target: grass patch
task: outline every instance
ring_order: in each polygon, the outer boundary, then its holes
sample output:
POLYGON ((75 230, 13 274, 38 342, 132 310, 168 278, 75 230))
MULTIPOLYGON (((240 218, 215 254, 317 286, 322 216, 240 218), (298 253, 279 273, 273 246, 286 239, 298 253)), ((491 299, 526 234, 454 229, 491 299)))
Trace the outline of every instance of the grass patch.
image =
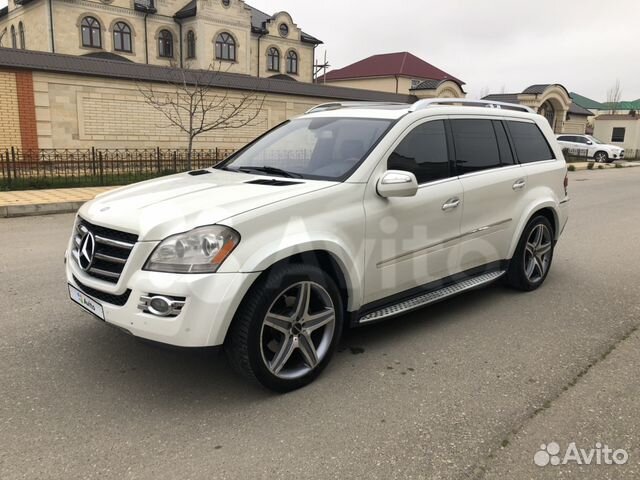
POLYGON ((588 162, 587 168, 588 170, 592 170, 594 167, 594 162, 588 162))
POLYGON ((575 171, 576 169, 575 165, 570 164, 569 166, 568 164, 568 171, 575 171))
POLYGON ((22 190, 45 189, 70 188, 77 188, 103 186, 114 186, 125 185, 176 173, 171 171, 156 173, 137 173, 121 175, 106 175, 102 178, 95 176, 77 176, 73 177, 69 176, 64 177, 62 176, 42 177, 38 178, 34 177, 20 178, 8 180, 7 178, 0 178, 0 191, 22 190))

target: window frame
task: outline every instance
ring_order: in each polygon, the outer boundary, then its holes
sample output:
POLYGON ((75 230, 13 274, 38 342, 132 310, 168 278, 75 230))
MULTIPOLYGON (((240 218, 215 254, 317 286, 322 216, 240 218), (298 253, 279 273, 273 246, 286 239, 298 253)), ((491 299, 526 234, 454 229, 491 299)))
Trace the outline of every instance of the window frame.
POLYGON ((214 55, 216 60, 232 62, 237 62, 237 42, 234 36, 229 31, 222 31, 216 35, 214 45, 214 55), (225 48, 227 52, 227 56, 225 56, 225 48), (220 47, 220 52, 218 51, 218 47, 220 47), (222 36, 226 36, 226 39, 222 36))
POLYGON ((612 127, 611 140, 612 143, 624 143, 626 135, 626 127, 612 127), (621 140, 617 140, 616 138, 621 138, 615 136, 616 132, 616 130, 620 131, 621 130, 622 131, 622 135, 621 140))
POLYGON ((504 128, 507 139, 511 148, 514 161, 514 165, 504 165, 502 161, 502 154, 493 122, 496 120, 501 121, 501 118, 482 117, 468 115, 470 116, 454 116, 448 117, 447 122, 450 124, 449 133, 451 137, 451 150, 450 157, 455 173, 459 177, 478 174, 520 164, 514 154, 514 149, 511 145, 510 138, 508 135, 506 127, 504 128), (498 159, 499 165, 468 172, 464 172, 458 165, 455 141, 452 125, 454 120, 472 120, 485 121, 489 122, 498 153, 498 159))
POLYGON ((20 21, 18 25, 18 36, 20 44, 20 49, 25 50, 26 50, 26 37, 25 32, 24 25, 22 21, 20 21))
POLYGON ((270 46, 267 51, 267 70, 271 72, 276 72, 280 73, 281 69, 281 54, 279 49, 274 46, 270 46), (274 65, 274 62, 277 58, 277 65, 274 65))
POLYGON ((161 29, 158 33, 157 41, 158 49, 158 56, 161 58, 165 58, 170 59, 174 58, 174 47, 173 34, 170 30, 166 29, 161 29), (170 52, 167 54, 166 50, 165 50, 168 45, 170 52))
POLYGON ((10 32, 11 40, 11 44, 13 49, 17 49, 17 39, 16 30, 14 25, 11 25, 10 32))
MULTIPOLYGON (((448 176, 439 179, 431 180, 422 183, 416 178, 419 188, 433 184, 449 181, 458 177, 452 158, 452 141, 450 125, 447 117, 432 117, 430 118, 424 118, 417 121, 408 126, 401 134, 385 156, 384 163, 384 172, 389 171, 389 160, 398 147, 402 144, 409 135, 417 129, 431 122, 439 121, 443 122, 447 153, 448 176)), ((383 139, 389 132, 388 130, 383 136, 383 139)), ((392 126, 400 120, 400 119, 393 122, 392 126)))
POLYGON ((83 48, 90 48, 101 49, 103 48, 102 35, 102 24, 97 18, 91 15, 86 15, 81 19, 80 26, 81 44, 83 48), (87 30, 89 42, 85 44, 85 30, 87 30), (94 31, 97 31, 97 45, 94 41, 94 31))
POLYGON ((196 58, 196 52, 197 54, 196 45, 195 33, 193 29, 188 30, 186 37, 187 51, 186 59, 192 59, 196 58))
POLYGON ((297 52, 292 49, 288 49, 285 61, 286 67, 286 73, 288 74, 299 75, 299 56, 297 52), (290 68, 292 64, 291 62, 295 62, 295 69, 290 68))
POLYGON ((114 24, 112 31, 113 41, 113 47, 114 51, 128 53, 133 53, 133 32, 131 26, 127 23, 121 20, 117 20, 114 24), (119 34, 120 41, 122 48, 117 48, 116 34, 119 34), (124 48, 125 44, 125 36, 128 36, 129 42, 129 48, 128 50, 124 48), (121 28, 126 27, 126 31, 121 28))
POLYGON ((542 162, 557 161, 558 159, 556 153, 537 123, 533 121, 513 117, 509 118, 501 118, 505 128, 514 156, 514 158, 517 164, 525 166, 529 164, 533 164, 542 162), (544 140, 553 158, 542 160, 537 160, 533 162, 522 162, 518 155, 517 149, 509 128, 509 122, 515 122, 533 124, 537 129, 544 140))

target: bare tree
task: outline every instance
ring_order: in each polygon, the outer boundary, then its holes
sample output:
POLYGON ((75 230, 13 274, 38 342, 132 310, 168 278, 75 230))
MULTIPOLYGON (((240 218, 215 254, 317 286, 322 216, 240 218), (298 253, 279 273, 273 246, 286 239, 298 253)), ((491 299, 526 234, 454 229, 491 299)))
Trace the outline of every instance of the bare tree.
POLYGON ((0 32, 0 48, 4 47, 3 46, 3 40, 7 33, 7 28, 5 28, 1 31, 0 32))
POLYGON ((619 105, 621 100, 622 94, 622 89, 618 78, 615 83, 612 87, 607 90, 607 104, 612 114, 615 114, 618 109, 619 111, 619 105))
POLYGON ((234 89, 231 80, 226 80, 220 66, 211 64, 207 70, 195 70, 173 66, 163 88, 151 83, 147 85, 138 84, 138 89, 147 104, 161 113, 167 121, 166 127, 176 127, 188 137, 187 168, 191 170, 194 141, 199 135, 216 130, 231 130, 256 125, 265 100, 265 95, 258 95, 255 90, 243 92, 234 89))

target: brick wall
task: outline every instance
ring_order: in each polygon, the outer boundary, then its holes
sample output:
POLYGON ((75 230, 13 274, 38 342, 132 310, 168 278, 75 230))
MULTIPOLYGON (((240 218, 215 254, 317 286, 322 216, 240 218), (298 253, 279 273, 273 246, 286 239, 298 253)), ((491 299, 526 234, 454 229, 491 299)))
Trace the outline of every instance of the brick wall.
POLYGON ((0 71, 0 151, 12 147, 20 147, 21 143, 18 98, 15 72, 0 71))
POLYGON ((33 77, 31 71, 20 71, 15 73, 18 103, 18 110, 21 139, 21 146, 23 150, 33 150, 38 148, 38 135, 36 123, 36 116, 34 100, 33 77))

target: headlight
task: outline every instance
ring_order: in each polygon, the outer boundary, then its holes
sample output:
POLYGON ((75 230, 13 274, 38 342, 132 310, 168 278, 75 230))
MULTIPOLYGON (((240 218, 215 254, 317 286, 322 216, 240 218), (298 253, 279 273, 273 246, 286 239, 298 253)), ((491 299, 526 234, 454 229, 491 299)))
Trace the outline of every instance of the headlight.
POLYGON ((144 268, 146 270, 173 273, 211 273, 216 271, 238 244, 241 236, 234 230, 225 226, 212 226, 200 227, 190 231, 172 236, 164 240, 158 245, 149 258, 144 268))

